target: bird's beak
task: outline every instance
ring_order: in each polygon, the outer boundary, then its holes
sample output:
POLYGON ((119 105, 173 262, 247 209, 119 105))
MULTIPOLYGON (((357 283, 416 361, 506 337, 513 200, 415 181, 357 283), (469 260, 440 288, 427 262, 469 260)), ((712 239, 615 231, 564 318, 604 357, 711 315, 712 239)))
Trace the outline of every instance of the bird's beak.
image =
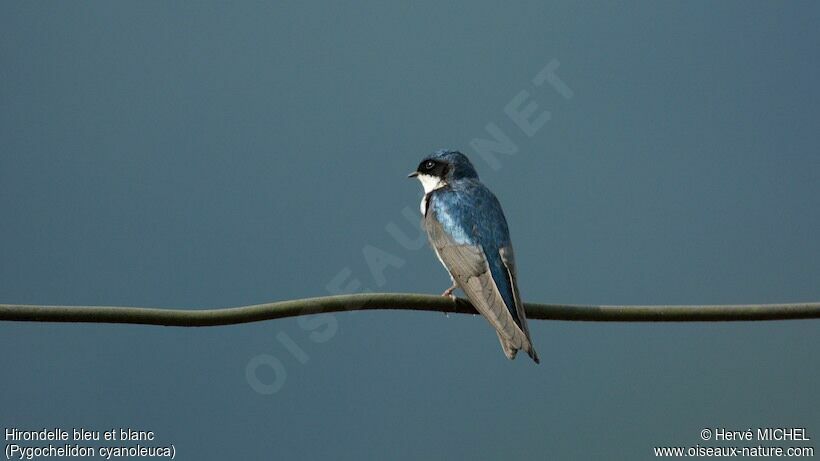
POLYGON ((415 171, 411 173, 406 177, 410 178, 414 178, 418 176, 418 172, 415 171))

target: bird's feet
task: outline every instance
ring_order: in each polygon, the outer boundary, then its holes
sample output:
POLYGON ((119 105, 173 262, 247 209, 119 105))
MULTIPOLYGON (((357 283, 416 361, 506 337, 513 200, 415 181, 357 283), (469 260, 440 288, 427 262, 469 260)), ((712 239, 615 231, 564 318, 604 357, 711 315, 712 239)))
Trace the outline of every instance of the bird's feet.
POLYGON ((457 288, 457 284, 453 283, 453 285, 443 292, 442 296, 450 297, 454 302, 456 300, 456 296, 452 292, 457 288))
MULTIPOLYGON (((456 297, 453 293, 453 291, 457 288, 457 284, 453 280, 453 285, 446 290, 442 293, 442 296, 447 297, 449 297, 452 301, 456 301, 456 297)), ((449 312, 445 311, 444 312, 445 317, 449 317, 448 313, 449 312)))

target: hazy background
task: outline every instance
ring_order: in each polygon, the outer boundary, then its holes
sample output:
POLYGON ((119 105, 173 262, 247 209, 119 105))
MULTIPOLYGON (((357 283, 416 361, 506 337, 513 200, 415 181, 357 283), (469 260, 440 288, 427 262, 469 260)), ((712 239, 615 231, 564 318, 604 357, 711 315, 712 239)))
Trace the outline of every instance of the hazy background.
MULTIPOLYGON (((443 147, 463 149, 504 205, 517 254, 522 295, 528 301, 572 303, 758 303, 820 300, 820 85, 820 5, 810 2, 511 4, 472 2, 414 5, 196 2, 2 2, 0 15, 0 302, 207 308, 325 295, 334 278, 350 291, 442 292, 450 282, 431 250, 400 243, 386 227, 417 237, 416 217, 421 185, 404 178, 427 152, 443 147), (552 118, 530 137, 513 123, 503 109, 521 91, 552 118), (485 127, 492 122, 518 149, 495 170, 470 147, 474 139, 492 139, 485 127), (533 85, 535 75, 552 61, 573 95, 569 100, 548 84, 533 85), (392 264, 374 272, 364 253, 392 264)), ((804 427, 820 441, 818 321, 713 324, 601 324, 533 321, 530 328, 543 364, 505 359, 492 329, 479 317, 380 311, 337 314, 317 330, 295 319, 202 329, 138 326, 0 323, 0 427, 131 428, 157 431, 157 445, 176 444, 179 459, 650 459, 653 445, 727 446, 698 439, 701 427, 753 428, 773 425, 804 427), (250 363, 260 383, 282 385, 274 394, 258 393, 245 376, 250 363)))

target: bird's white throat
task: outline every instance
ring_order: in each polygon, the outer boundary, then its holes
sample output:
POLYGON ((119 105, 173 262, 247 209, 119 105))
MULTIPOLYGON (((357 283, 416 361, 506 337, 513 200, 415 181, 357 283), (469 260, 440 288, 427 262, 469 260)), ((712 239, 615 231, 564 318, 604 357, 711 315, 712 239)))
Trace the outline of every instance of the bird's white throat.
POLYGON ((435 190, 446 186, 445 181, 441 178, 435 176, 423 174, 419 174, 417 177, 421 183, 424 189, 425 194, 429 193, 435 190))
POLYGON ((420 204, 420 211, 422 215, 426 215, 427 201, 429 196, 428 194, 433 191, 441 188, 447 185, 445 181, 441 178, 431 175, 419 174, 417 177, 421 183, 424 189, 424 195, 420 204))

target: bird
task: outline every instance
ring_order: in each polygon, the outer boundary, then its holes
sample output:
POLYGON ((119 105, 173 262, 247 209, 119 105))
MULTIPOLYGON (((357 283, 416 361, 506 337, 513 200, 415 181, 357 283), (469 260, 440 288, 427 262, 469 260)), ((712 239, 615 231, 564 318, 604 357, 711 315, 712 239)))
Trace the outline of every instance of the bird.
POLYGON ((479 180, 477 172, 467 156, 458 151, 441 149, 425 157, 408 177, 419 179, 424 190, 420 208, 429 242, 441 263, 449 273, 452 284, 442 295, 456 299, 452 292, 457 288, 461 289, 479 313, 483 315, 496 331, 504 353, 510 360, 514 359, 519 350, 524 350, 535 363, 541 363, 531 341, 524 307, 520 299, 514 255, 507 222, 498 198, 479 180))

